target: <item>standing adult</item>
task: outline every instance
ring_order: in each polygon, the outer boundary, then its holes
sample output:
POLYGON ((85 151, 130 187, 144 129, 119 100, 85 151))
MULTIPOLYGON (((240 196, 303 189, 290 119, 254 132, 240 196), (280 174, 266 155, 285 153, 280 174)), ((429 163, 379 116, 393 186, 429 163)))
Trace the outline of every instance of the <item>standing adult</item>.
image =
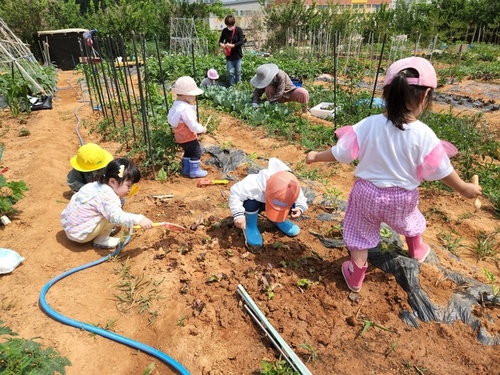
POLYGON ((236 21, 233 15, 226 16, 224 21, 226 26, 222 31, 219 41, 219 45, 223 48, 226 56, 226 63, 229 79, 229 85, 231 86, 241 81, 241 66, 243 54, 242 47, 244 44, 244 37, 242 29, 235 25, 236 21))
POLYGON ((257 107, 262 96, 265 92, 267 100, 271 103, 281 103, 293 101, 302 103, 302 113, 308 113, 309 92, 304 88, 295 86, 287 73, 282 70, 275 64, 269 63, 271 64, 264 64, 257 67, 255 76, 250 81, 254 89, 252 100, 253 106, 257 107))

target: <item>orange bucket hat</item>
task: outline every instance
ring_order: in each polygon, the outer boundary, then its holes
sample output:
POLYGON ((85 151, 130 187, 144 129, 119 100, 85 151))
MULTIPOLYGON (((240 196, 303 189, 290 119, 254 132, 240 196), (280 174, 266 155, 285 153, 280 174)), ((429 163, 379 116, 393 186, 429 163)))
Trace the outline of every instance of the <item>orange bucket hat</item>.
POLYGON ((92 143, 88 143, 80 147, 76 155, 70 159, 70 163, 73 168, 81 172, 90 172, 101 169, 107 166, 108 163, 114 159, 112 155, 107 151, 102 148, 96 144, 92 143))

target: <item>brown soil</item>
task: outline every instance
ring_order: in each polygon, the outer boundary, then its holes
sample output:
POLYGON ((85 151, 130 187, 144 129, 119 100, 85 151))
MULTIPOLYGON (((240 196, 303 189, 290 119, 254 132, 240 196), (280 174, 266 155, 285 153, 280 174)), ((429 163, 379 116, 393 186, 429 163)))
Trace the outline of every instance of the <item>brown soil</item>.
MULTIPOLYGON (((162 351, 184 366, 191 374, 259 374, 262 360, 275 361, 279 355, 243 307, 236 288, 242 284, 273 326, 314 374, 499 374, 498 347, 479 344, 477 331, 463 323, 419 322, 419 329, 406 325, 397 315, 403 310, 410 310, 406 294, 392 276, 370 265, 363 288, 357 297, 346 288, 339 267, 348 255, 346 249, 327 249, 313 233, 332 234, 341 217, 329 222, 317 220, 318 214, 330 211, 319 203, 326 188, 322 181, 342 192, 342 199, 347 197, 353 182, 352 166, 332 164, 319 166, 323 180, 302 182, 317 191, 317 197, 300 223, 301 233, 297 238, 287 238, 271 225, 261 220, 265 247, 259 254, 247 251, 241 232, 233 226, 227 204, 229 185, 197 188, 197 180, 176 177, 166 182, 142 179, 137 194, 127 199, 126 210, 145 214, 155 221, 169 221, 189 227, 188 231, 176 233, 160 229, 136 230, 129 244, 114 259, 68 276, 51 287, 46 302, 56 311, 73 319, 104 328, 162 351), (131 291, 135 282, 135 294, 127 301, 119 302, 117 296, 131 291), (298 279, 310 279, 313 283, 307 290, 297 287, 298 279), (372 327, 362 333, 365 320, 389 330, 372 327), (159 199, 152 196, 173 194, 173 198, 159 199)), ((44 346, 51 346, 72 362, 66 374, 143 374, 150 363, 156 363, 152 374, 176 373, 159 360, 137 350, 80 329, 59 323, 44 313, 38 303, 40 292, 49 280, 69 270, 107 256, 110 252, 67 241, 60 225, 60 214, 71 196, 65 181, 70 159, 76 152, 80 142, 75 133, 76 115, 84 122, 79 127, 85 142, 97 142, 116 155, 122 155, 118 144, 103 143, 83 126, 97 119, 69 82, 76 86, 77 76, 72 72, 60 72, 58 91, 51 110, 34 112, 23 120, 10 118, 7 111, 0 116, 1 141, 6 145, 2 165, 10 168, 4 175, 9 180, 25 180, 30 189, 16 207, 19 211, 10 225, 0 227, 0 247, 14 249, 26 259, 10 274, 0 276, 0 319, 23 338, 39 337, 44 346), (20 128, 29 129, 29 136, 19 137, 20 128)), ((498 265, 491 260, 477 261, 472 250, 460 248, 458 259, 442 248, 437 235, 453 230, 468 245, 473 245, 480 230, 490 233, 500 224, 485 198, 481 211, 474 211, 472 201, 440 191, 422 191, 421 209, 429 219, 425 237, 444 266, 465 276, 485 282, 483 269, 489 269, 500 280, 498 265)), ((225 114, 217 114, 220 123, 214 134, 201 137, 204 144, 223 144, 258 156, 257 163, 264 167, 269 157, 277 156, 295 169, 305 159, 304 150, 267 137, 258 129, 253 129, 225 114)), ((446 307, 450 296, 458 286, 443 277, 443 273, 429 262, 421 266, 420 282, 432 301, 440 307, 446 307)), ((500 330, 500 309, 477 305, 474 311, 491 334, 498 335, 500 330)), ((485 96, 478 84, 463 82, 450 87, 470 95, 485 96)), ((484 115, 496 132, 500 127, 499 112, 484 115)), ((209 178, 219 179, 222 171, 208 165, 209 178)), ((233 173, 239 179, 247 175, 245 164, 233 173)), ((497 92, 491 99, 499 103, 500 97, 497 92)))

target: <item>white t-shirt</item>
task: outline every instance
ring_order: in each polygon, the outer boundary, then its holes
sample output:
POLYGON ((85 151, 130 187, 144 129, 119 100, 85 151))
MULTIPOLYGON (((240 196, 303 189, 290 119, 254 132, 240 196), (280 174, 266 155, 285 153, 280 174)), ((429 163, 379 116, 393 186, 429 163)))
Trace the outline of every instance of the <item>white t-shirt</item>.
MULTIPOLYGON (((427 125, 418 120, 404 126, 405 130, 400 130, 382 114, 377 114, 366 118, 352 126, 359 149, 357 157, 359 163, 355 171, 355 176, 369 181, 379 187, 401 187, 408 190, 412 190, 418 187, 422 181, 418 178, 417 169, 429 162, 426 158, 437 147, 441 147, 441 141, 427 125)), ((447 155, 439 152, 440 160, 434 162, 436 166, 427 170, 423 177, 429 181, 441 180, 452 172, 453 168, 447 155)), ((330 150, 338 162, 349 163, 353 161, 353 143, 342 139, 330 150)))

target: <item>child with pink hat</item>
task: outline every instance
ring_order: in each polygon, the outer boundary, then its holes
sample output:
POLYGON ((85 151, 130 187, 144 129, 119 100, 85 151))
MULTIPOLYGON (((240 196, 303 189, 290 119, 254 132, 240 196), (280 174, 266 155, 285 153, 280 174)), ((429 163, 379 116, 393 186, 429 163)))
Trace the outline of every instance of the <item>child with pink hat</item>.
POLYGON ((200 87, 203 88, 214 85, 217 85, 217 80, 219 77, 217 70, 216 70, 212 68, 208 70, 206 76, 202 81, 200 84, 200 87))
POLYGON ((346 126, 335 131, 339 139, 336 145, 323 152, 312 151, 307 154, 306 163, 339 161, 345 163, 350 163, 357 159, 358 163, 355 172, 356 180, 349 196, 343 227, 343 237, 351 258, 342 264, 341 271, 349 289, 357 293, 361 288, 368 265, 368 249, 376 247, 380 239, 380 228, 382 221, 405 237, 410 257, 420 263, 424 262, 430 251, 430 246, 421 239, 426 227, 426 219, 418 209, 419 195, 418 187, 424 179, 428 181, 440 181, 466 198, 474 198, 481 194, 481 187, 463 181, 454 169, 449 158, 458 152, 452 144, 438 138, 432 129, 416 118, 432 103, 432 94, 437 85, 436 73, 430 62, 420 57, 410 57, 396 61, 388 68, 383 86, 383 98, 386 104, 386 112, 368 117, 352 126, 346 126))

